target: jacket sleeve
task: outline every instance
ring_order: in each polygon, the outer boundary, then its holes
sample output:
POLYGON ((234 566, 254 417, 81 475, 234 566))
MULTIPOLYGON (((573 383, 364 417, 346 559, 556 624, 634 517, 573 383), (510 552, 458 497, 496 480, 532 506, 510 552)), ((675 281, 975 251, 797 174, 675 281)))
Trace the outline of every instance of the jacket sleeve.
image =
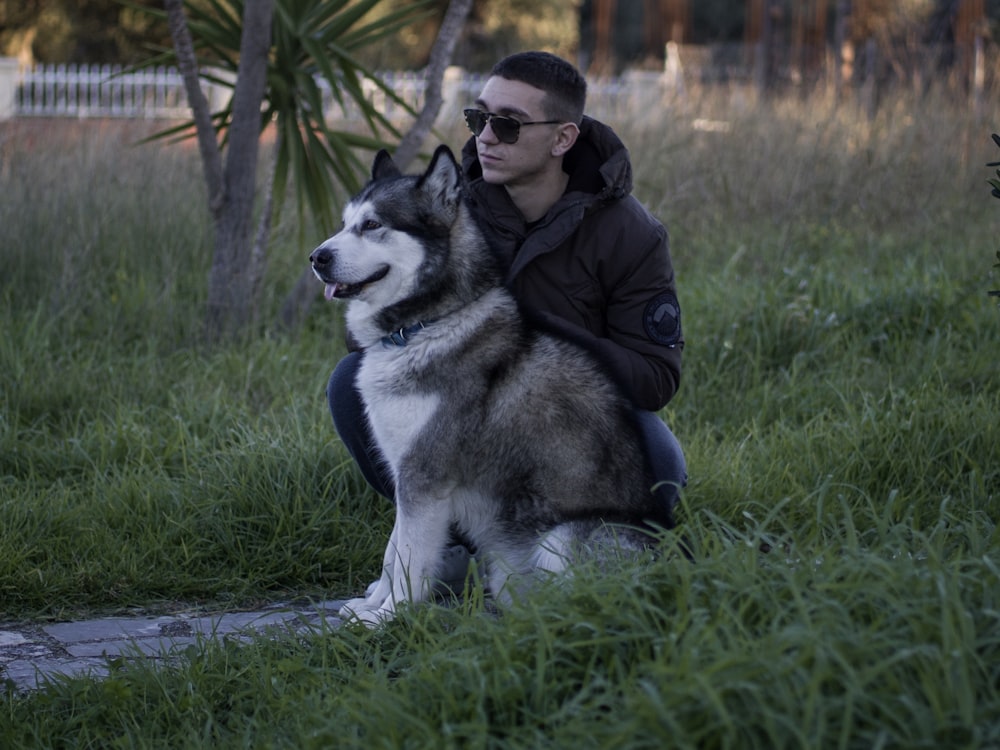
POLYGON ((636 199, 626 198, 588 216, 574 230, 569 245, 563 246, 553 239, 551 245, 566 248, 566 252, 536 253, 528 272, 515 278, 517 298, 535 313, 540 324, 590 350, 603 361, 636 407, 655 412, 667 404, 679 388, 684 341, 667 231, 636 199))
POLYGON ((595 347, 628 391, 631 398, 638 407, 655 411, 666 405, 678 390, 681 377, 681 361, 684 344, 675 276, 669 251, 669 239, 666 229, 636 202, 632 206, 640 212, 635 221, 621 226, 614 240, 615 254, 606 260, 602 274, 606 312, 607 337, 597 338, 595 347))

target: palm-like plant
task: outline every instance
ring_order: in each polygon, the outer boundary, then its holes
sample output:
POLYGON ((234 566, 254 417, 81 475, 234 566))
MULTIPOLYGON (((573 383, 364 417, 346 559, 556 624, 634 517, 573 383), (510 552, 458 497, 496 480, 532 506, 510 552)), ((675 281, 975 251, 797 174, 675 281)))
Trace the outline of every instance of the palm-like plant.
POLYGON ((338 185, 349 193, 358 190, 362 164, 355 150, 382 148, 387 138, 398 139, 400 134, 366 97, 364 82, 369 81, 406 109, 410 109, 353 54, 361 47, 378 43, 425 12, 427 0, 408 3, 372 21, 365 20, 379 0, 164 0, 166 11, 149 11, 166 18, 175 46, 147 62, 145 66, 176 61, 184 79, 193 120, 157 134, 153 138, 197 136, 208 189, 208 201, 214 227, 214 253, 210 272, 205 335, 212 341, 243 333, 257 317, 258 291, 264 272, 272 215, 280 210, 288 183, 294 184, 300 220, 308 208, 324 232, 332 232, 339 200, 338 185), (273 122, 277 132, 273 174, 255 238, 251 227, 255 204, 256 171, 261 133, 273 122), (325 118, 326 94, 341 106, 355 108, 367 126, 367 133, 330 129, 325 118), (232 90, 222 107, 212 112, 198 79, 232 90))
MULTIPOLYGON (((283 196, 290 179, 293 183, 300 212, 308 208, 324 231, 332 231, 335 221, 339 185, 349 193, 356 191, 368 161, 358 157, 358 150, 376 150, 401 137, 397 129, 369 100, 366 92, 372 85, 409 112, 409 107, 374 72, 366 68, 355 55, 358 50, 384 42, 390 36, 428 13, 428 0, 410 2, 375 19, 368 19, 379 0, 275 0, 266 89, 261 114, 261 130, 273 123, 278 134, 273 185, 275 195, 283 196), (332 99, 341 109, 356 111, 368 132, 330 128, 323 115, 332 99)), ((244 5, 247 0, 183 0, 202 80, 219 87, 233 89, 238 71, 244 5)), ((213 123, 224 144, 233 115, 231 95, 222 108, 212 112, 213 123)), ((161 132, 154 137, 188 136, 195 125, 193 120, 161 132)), ((149 66, 176 61, 176 50, 167 50, 142 65, 149 66)), ((164 11, 149 11, 165 17, 164 11)))

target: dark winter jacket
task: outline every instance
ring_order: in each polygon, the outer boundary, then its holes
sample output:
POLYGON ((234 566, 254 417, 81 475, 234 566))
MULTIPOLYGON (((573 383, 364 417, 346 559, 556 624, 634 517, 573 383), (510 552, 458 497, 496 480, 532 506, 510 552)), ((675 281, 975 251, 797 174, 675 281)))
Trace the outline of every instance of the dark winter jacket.
POLYGON ((684 342, 667 231, 632 195, 632 170, 627 149, 609 127, 585 116, 578 141, 563 160, 570 177, 566 192, 540 221, 529 227, 503 187, 484 183, 473 138, 463 148, 463 168, 468 179, 473 206, 491 233, 491 237, 509 265, 508 284, 523 306, 540 316, 547 324, 596 351, 606 361, 637 407, 655 411, 667 404, 679 387, 684 342))

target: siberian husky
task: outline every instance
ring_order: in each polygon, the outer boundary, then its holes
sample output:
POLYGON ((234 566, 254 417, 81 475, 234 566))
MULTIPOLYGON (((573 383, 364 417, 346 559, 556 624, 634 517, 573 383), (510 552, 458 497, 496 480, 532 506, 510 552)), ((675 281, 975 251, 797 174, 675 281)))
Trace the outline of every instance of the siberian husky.
POLYGON ((385 552, 381 577, 364 596, 346 603, 341 613, 371 625, 391 618, 401 602, 427 599, 447 550, 456 536, 472 549, 489 591, 502 599, 507 585, 538 571, 561 572, 572 560, 594 553, 595 543, 640 548, 655 540, 656 529, 672 527, 669 509, 656 500, 632 407, 599 360, 586 349, 543 329, 523 313, 503 282, 502 268, 466 202, 461 172, 450 149, 441 146, 423 175, 403 175, 385 151, 375 156, 371 182, 345 207, 343 229, 313 251, 309 260, 329 299, 347 300, 347 329, 364 351, 356 380, 375 439, 396 482, 396 521, 385 552))

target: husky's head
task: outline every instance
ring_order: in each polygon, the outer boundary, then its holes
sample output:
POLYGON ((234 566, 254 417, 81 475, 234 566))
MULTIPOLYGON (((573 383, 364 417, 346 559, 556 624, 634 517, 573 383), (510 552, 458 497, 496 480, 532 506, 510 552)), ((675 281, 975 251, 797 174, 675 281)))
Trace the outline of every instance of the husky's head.
POLYGON ((310 256, 313 272, 325 285, 326 298, 349 300, 348 321, 353 333, 364 346, 365 329, 372 325, 371 334, 379 336, 428 318, 445 306, 458 307, 463 300, 454 297, 468 294, 475 283, 471 277, 493 268, 493 258, 463 199, 462 175, 451 150, 441 145, 423 175, 403 175, 387 153, 381 150, 374 159, 371 182, 344 208, 342 230, 321 244, 310 256))

